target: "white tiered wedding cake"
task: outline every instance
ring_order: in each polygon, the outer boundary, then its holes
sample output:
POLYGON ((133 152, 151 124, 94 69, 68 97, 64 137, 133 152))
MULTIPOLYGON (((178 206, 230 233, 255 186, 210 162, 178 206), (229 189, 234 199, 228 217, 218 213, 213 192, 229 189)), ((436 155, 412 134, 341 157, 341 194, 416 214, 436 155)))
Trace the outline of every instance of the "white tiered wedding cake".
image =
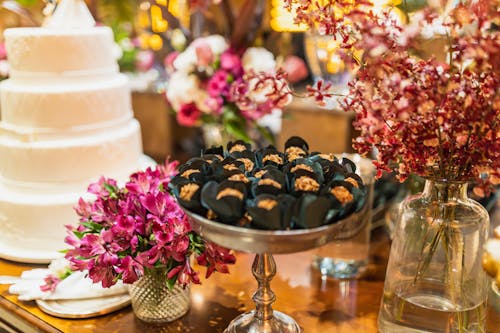
POLYGON ((45 26, 41 28, 18 28, 5 30, 5 39, 10 67, 10 79, 3 82, 0 87, 0 257, 23 262, 46 262, 60 255, 57 251, 64 249, 65 225, 77 222, 73 209, 79 197, 83 196, 89 183, 104 175, 124 180, 131 173, 153 162, 143 155, 139 124, 133 117, 127 79, 118 70, 112 31, 107 27, 95 27, 95 22, 82 0, 63 0, 45 26))

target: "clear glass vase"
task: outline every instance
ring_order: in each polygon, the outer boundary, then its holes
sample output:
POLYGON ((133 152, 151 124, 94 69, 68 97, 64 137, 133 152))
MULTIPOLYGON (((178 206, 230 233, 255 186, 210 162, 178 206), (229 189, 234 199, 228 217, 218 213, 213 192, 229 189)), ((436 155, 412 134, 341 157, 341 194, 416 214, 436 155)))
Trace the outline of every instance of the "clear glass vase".
POLYGON ((155 270, 149 272, 129 287, 129 291, 131 298, 132 307, 135 315, 141 320, 150 323, 162 323, 174 321, 186 314, 190 307, 190 290, 188 285, 185 289, 176 283, 171 291, 167 285, 165 270, 155 270))
POLYGON ((417 195, 411 196, 401 203, 387 270, 383 297, 378 319, 379 331, 384 332, 411 333, 424 332, 462 333, 469 332, 485 332, 486 305, 488 290, 488 280, 481 264, 483 244, 487 238, 489 227, 489 218, 485 208, 467 197, 467 184, 463 182, 454 182, 426 180, 423 192, 417 195))
POLYGON ((222 124, 203 124, 201 127, 204 142, 206 149, 215 146, 222 146, 225 148, 229 142, 235 140, 227 131, 222 124))

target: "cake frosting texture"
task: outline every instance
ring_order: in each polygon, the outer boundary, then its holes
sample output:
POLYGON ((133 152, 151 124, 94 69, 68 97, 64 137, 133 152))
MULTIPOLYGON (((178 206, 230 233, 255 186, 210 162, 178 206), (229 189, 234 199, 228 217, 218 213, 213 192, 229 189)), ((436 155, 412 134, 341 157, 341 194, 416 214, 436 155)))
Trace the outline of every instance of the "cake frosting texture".
POLYGON ((63 0, 59 6, 83 15, 83 27, 77 27, 78 19, 71 21, 59 12, 47 27, 9 29, 5 31, 5 41, 11 69, 11 77, 0 84, 0 231, 0 257, 23 262, 46 262, 61 255, 57 251, 64 249, 65 225, 78 222, 73 209, 79 197, 86 196, 87 185, 103 176, 125 180, 131 173, 153 163, 143 155, 139 123, 133 117, 128 81, 118 70, 112 31, 106 27, 93 27, 93 22, 81 0, 63 0), (57 29, 58 23, 65 29, 57 29))
POLYGON ((70 80, 58 79, 26 79, 22 80, 16 79, 7 80, 1 84, 0 97, 2 116, 2 123, 6 126, 13 128, 23 129, 27 132, 38 132, 57 131, 87 127, 94 127, 100 124, 117 122, 132 118, 132 110, 127 78, 119 73, 108 78, 96 79, 85 81, 76 78, 70 80))
POLYGON ((6 29, 5 34, 6 46, 12 77, 45 75, 49 76, 58 75, 91 75, 111 73, 119 71, 116 60, 117 53, 111 29, 107 27, 97 27, 88 29, 73 29, 61 31, 55 29, 35 28, 26 28, 6 29))

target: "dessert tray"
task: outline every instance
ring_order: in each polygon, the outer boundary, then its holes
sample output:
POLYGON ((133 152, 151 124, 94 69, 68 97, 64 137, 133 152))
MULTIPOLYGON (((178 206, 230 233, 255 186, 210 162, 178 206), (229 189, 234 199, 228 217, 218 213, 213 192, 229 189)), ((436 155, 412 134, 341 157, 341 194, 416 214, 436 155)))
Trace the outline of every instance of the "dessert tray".
POLYGON ((368 187, 356 171, 357 165, 347 158, 339 159, 332 154, 322 154, 318 152, 310 152, 307 142, 299 137, 291 137, 285 144, 284 153, 271 146, 252 151, 250 145, 242 141, 228 143, 226 152, 223 147, 212 147, 203 151, 200 158, 194 158, 179 167, 179 174, 173 178, 169 185, 188 217, 194 230, 207 240, 227 248, 256 254, 252 265, 252 272, 258 283, 258 288, 253 297, 256 308, 235 318, 226 329, 224 333, 298 333, 303 331, 293 318, 271 308, 277 298, 269 285, 277 270, 272 254, 287 254, 313 249, 333 240, 344 240, 355 236, 369 222, 370 206, 368 198, 368 187))
POLYGON ((249 312, 244 313, 234 319, 223 333, 241 333, 245 332, 262 333, 298 333, 303 331, 293 318, 283 313, 272 309, 272 305, 277 299, 269 284, 277 272, 276 264, 273 258, 273 254, 284 254, 304 251, 321 246, 332 240, 349 239, 364 227, 362 221, 368 221, 365 217, 369 212, 367 203, 364 208, 360 211, 351 215, 345 219, 332 224, 310 229, 275 231, 260 230, 244 228, 211 221, 199 215, 186 211, 194 230, 198 232, 202 237, 219 245, 236 250, 256 254, 252 266, 252 272, 258 283, 258 288, 253 297, 256 308, 249 312))

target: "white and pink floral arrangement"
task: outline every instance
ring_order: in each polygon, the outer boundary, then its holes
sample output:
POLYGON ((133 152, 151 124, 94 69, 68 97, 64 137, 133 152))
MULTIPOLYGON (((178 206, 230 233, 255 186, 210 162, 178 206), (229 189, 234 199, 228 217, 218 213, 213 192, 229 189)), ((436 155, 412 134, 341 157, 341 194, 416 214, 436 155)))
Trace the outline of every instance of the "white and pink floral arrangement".
POLYGON ((265 129, 260 127, 258 120, 276 110, 280 110, 291 101, 292 93, 285 78, 285 74, 278 69, 273 54, 264 48, 260 47, 250 47, 242 49, 233 48, 221 35, 209 35, 211 36, 197 38, 181 53, 175 52, 167 56, 166 63, 167 70, 171 74, 166 87, 166 97, 175 112, 178 123, 184 126, 200 126, 204 124, 220 124, 233 138, 251 141, 246 131, 251 127, 256 127, 265 132, 265 129))

